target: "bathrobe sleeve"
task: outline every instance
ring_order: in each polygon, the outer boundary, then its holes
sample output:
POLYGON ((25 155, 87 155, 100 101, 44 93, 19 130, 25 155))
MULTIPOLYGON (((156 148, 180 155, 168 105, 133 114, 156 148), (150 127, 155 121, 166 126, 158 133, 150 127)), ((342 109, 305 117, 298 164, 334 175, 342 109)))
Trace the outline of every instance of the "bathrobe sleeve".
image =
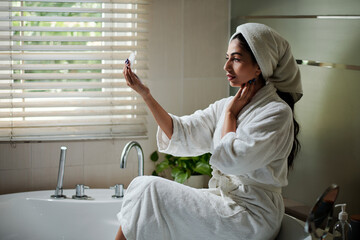
POLYGON ((210 160, 210 164, 226 174, 237 175, 245 174, 266 166, 271 162, 277 160, 286 159, 292 148, 293 136, 293 124, 292 111, 285 103, 273 102, 268 105, 254 110, 248 122, 238 126, 236 132, 232 132, 228 133, 221 139, 220 144, 216 147, 210 160))
POLYGON ((177 156, 197 156, 209 152, 213 149, 213 136, 218 118, 218 113, 226 100, 225 98, 212 104, 207 108, 203 110, 197 110, 194 114, 180 117, 170 114, 173 120, 173 134, 171 139, 168 138, 160 128, 158 128, 157 137, 157 142, 159 151, 162 152, 177 156))

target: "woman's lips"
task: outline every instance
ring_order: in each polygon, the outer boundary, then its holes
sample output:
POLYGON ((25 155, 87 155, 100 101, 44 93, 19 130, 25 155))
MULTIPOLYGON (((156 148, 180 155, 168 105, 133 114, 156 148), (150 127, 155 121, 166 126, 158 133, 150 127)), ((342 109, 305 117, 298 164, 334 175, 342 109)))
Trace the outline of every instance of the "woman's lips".
POLYGON ((228 77, 228 81, 230 81, 234 79, 236 77, 230 74, 225 75, 228 77))

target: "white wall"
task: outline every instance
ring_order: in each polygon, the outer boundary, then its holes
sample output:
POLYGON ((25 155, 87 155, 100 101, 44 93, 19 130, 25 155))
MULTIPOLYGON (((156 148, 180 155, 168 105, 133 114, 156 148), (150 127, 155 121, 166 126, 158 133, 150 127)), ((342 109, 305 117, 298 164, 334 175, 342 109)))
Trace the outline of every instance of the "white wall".
MULTIPOLYGON (((154 96, 163 106, 169 112, 180 115, 189 114, 197 109, 206 107, 216 100, 228 96, 228 85, 222 68, 229 35, 229 0, 152 0, 151 28, 149 45, 150 77, 148 84, 154 96)), ((16 192, 49 189, 54 189, 56 185, 60 151, 60 146, 68 146, 64 182, 64 188, 74 188, 75 184, 84 184, 93 188, 106 188, 119 183, 127 185, 137 174, 137 163, 135 151, 132 151, 125 170, 119 168, 119 159, 124 146, 130 139, 125 140, 78 141, 66 142, 37 142, 12 144, 8 143, 0 143, 0 194, 16 192)), ((145 174, 151 174, 155 165, 149 160, 149 156, 156 148, 155 136, 156 132, 156 124, 150 115, 148 121, 148 139, 138 139, 144 150, 145 160, 145 174)))

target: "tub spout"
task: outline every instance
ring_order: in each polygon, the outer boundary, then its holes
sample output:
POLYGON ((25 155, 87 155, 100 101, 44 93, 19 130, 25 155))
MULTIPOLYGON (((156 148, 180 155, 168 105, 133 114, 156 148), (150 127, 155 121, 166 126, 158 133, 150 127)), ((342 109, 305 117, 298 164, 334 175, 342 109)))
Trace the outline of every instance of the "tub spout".
POLYGON ((67 148, 63 146, 62 145, 61 149, 59 167, 57 184, 54 195, 51 195, 52 198, 66 198, 65 194, 64 196, 63 193, 63 181, 65 164, 66 152, 67 148))
POLYGON ((143 151, 139 143, 135 141, 130 141, 132 142, 127 143, 123 150, 120 161, 120 168, 125 168, 128 155, 132 147, 135 147, 138 157, 138 176, 143 176, 144 174, 144 158, 143 151))

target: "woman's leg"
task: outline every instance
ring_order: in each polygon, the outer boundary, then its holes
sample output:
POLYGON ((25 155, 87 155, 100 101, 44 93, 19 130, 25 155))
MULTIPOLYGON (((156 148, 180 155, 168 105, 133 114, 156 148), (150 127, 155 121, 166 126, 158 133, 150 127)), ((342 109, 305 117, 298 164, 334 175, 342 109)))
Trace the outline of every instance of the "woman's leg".
POLYGON ((123 234, 121 226, 120 227, 117 233, 115 240, 126 240, 125 236, 123 234))

